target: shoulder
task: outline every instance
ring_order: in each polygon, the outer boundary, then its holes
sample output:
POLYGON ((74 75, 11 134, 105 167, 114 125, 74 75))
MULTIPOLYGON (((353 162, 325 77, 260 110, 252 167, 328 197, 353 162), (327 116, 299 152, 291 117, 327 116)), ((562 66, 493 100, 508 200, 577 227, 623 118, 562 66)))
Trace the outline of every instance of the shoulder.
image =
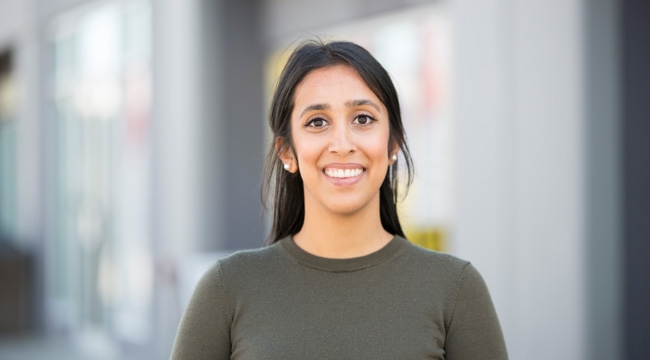
POLYGON ((429 289, 434 289, 432 297, 440 300, 443 305, 444 320, 448 328, 452 323, 469 316, 488 316, 492 321, 495 316, 488 289, 484 280, 477 269, 470 262, 451 255, 422 248, 416 245, 410 245, 405 252, 408 261, 418 272, 417 276, 420 280, 420 285, 427 284, 429 289))
POLYGON ((459 297, 470 297, 488 294, 487 286, 479 272, 470 262, 452 255, 431 250, 409 243, 402 254, 401 265, 407 272, 407 278, 416 279, 418 284, 434 291, 439 296, 444 296, 447 309, 452 312, 459 297))
POLYGON ((202 276, 195 288, 194 295, 194 302, 200 304, 218 302, 226 312, 231 308, 237 295, 248 288, 257 286, 264 281, 265 277, 274 276, 271 271, 282 258, 282 254, 275 244, 264 248, 238 251, 216 261, 202 276))
POLYGON ((243 250, 237 251, 217 261, 215 266, 219 267, 222 272, 231 272, 238 273, 244 270, 250 270, 262 267, 266 267, 283 260, 283 255, 278 243, 268 246, 256 249, 243 250))
POLYGON ((286 259, 286 258, 277 243, 266 247, 255 249, 237 251, 216 261, 207 271, 204 276, 204 280, 217 286, 227 293, 234 291, 243 286, 252 282, 256 283, 263 280, 265 277, 272 276, 286 259))
POLYGON ((472 266, 470 262, 450 254, 440 252, 424 248, 405 240, 407 242, 402 253, 403 261, 407 262, 414 270, 436 278, 440 277, 449 280, 459 280, 466 269, 472 266))

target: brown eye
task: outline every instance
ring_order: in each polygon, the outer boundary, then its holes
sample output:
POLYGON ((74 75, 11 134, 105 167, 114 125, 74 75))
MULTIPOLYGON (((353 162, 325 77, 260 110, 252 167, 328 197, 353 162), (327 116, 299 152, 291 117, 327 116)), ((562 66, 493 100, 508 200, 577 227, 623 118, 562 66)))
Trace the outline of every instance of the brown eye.
POLYGON ((357 116, 354 121, 354 123, 361 125, 369 125, 375 119, 370 116, 365 114, 363 114, 358 116, 357 116))
POLYGON ((322 127, 326 125, 326 121, 324 119, 320 118, 317 118, 313 119, 307 123, 307 126, 314 127, 322 127))

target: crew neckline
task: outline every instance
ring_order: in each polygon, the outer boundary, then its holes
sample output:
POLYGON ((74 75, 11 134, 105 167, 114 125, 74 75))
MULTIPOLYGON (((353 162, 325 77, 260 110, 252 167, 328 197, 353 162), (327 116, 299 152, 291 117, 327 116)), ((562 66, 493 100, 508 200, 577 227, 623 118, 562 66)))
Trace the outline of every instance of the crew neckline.
POLYGON ((384 247, 372 253, 359 257, 339 259, 322 257, 309 253, 301 248, 293 241, 293 236, 288 236, 278 241, 286 253, 301 264, 318 269, 331 272, 347 272, 359 270, 383 263, 388 260, 409 242, 399 235, 395 235, 384 247))

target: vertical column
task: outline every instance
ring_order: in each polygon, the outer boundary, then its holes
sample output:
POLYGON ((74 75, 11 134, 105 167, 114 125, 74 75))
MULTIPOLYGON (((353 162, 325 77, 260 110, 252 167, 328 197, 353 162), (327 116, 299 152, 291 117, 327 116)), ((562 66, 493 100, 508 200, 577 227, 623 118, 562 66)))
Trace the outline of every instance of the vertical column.
POLYGON ((41 190, 42 186, 42 179, 40 171, 40 154, 41 148, 40 135, 40 113, 39 100, 40 86, 39 79, 40 75, 39 60, 40 51, 39 47, 40 41, 37 20, 37 3, 33 1, 19 2, 23 14, 22 29, 20 37, 21 48, 17 55, 18 69, 21 79, 18 97, 20 104, 19 114, 20 120, 17 124, 18 140, 17 154, 19 158, 17 162, 18 232, 20 237, 30 242, 30 246, 36 245, 36 241, 40 237, 42 200, 41 190))
POLYGON ((552 357, 559 353, 567 359, 585 359, 586 330, 585 325, 585 216, 585 131, 583 33, 584 12, 581 1, 539 1, 515 0, 515 84, 514 103, 517 140, 515 149, 517 182, 515 235, 520 245, 517 253, 519 300, 518 315, 523 336, 521 358, 536 359, 552 357))
POLYGON ((549 1, 511 0, 477 1, 467 0, 455 2, 456 29, 455 80, 456 118, 458 122, 458 231, 454 253, 473 261, 484 276, 491 290, 512 358, 539 359, 555 357, 559 351, 564 359, 581 359, 586 357, 586 277, 585 270, 586 228, 585 102, 584 69, 584 10, 582 1, 549 1))
POLYGON ((632 360, 650 359, 650 344, 647 339, 650 329, 650 265, 648 259, 650 255, 650 222, 647 217, 650 212, 650 189, 650 166, 648 165, 650 124, 648 120, 650 112, 650 104, 647 97, 650 92, 650 72, 647 67, 650 62, 650 44, 648 37, 650 26, 648 19, 650 12, 650 2, 639 0, 626 0, 621 2, 622 20, 622 76, 623 140, 623 172, 624 229, 625 289, 624 295, 625 315, 625 358, 632 360))
POLYGON ((223 130, 225 134, 222 169, 224 192, 222 208, 225 219, 223 235, 226 239, 227 249, 233 249, 261 247, 265 238, 265 228, 261 214, 260 189, 260 180, 265 150, 264 133, 268 126, 264 118, 263 76, 264 58, 261 41, 261 12, 259 1, 251 0, 231 0, 225 2, 224 15, 224 24, 228 30, 223 38, 221 53, 224 67, 221 88, 224 104, 223 130))
POLYGON ((586 175, 585 180, 586 244, 587 324, 588 337, 586 358, 596 360, 623 359, 624 355, 623 349, 622 302, 623 296, 622 245, 621 160, 621 139, 619 69, 619 36, 620 30, 618 4, 617 0, 596 0, 585 2, 585 70, 586 118, 585 125, 586 175))
POLYGON ((170 0, 152 1, 153 11, 153 64, 154 70, 153 83, 153 116, 151 122, 153 152, 152 201, 151 207, 153 216, 152 226, 154 258, 157 270, 154 292, 154 342, 151 347, 155 350, 153 358, 167 358, 171 352, 181 311, 179 285, 176 279, 178 267, 188 254, 201 250, 204 236, 204 226, 201 206, 205 184, 202 178, 202 166, 207 159, 214 161, 215 154, 207 154, 202 151, 204 117, 202 89, 201 32, 201 0, 182 1, 170 0))
POLYGON ((513 31, 515 24, 512 0, 492 0, 484 1, 462 0, 453 3, 452 12, 454 54, 453 59, 454 118, 456 129, 457 220, 450 250, 459 257, 470 260, 481 273, 489 287, 500 319, 508 347, 513 358, 518 358, 522 333, 518 325, 517 306, 520 294, 517 288, 517 250, 520 244, 514 233, 517 216, 515 209, 516 171, 515 163, 516 123, 513 114, 515 88, 513 70, 514 55, 513 31))
POLYGON ((154 116, 152 122, 152 128, 154 132, 154 203, 156 240, 159 254, 166 256, 181 256, 196 248, 200 242, 202 227, 199 209, 202 186, 200 176, 201 172, 200 168, 204 157, 201 151, 202 99, 200 88, 201 66, 200 55, 200 0, 184 1, 168 1, 154 2, 154 116))

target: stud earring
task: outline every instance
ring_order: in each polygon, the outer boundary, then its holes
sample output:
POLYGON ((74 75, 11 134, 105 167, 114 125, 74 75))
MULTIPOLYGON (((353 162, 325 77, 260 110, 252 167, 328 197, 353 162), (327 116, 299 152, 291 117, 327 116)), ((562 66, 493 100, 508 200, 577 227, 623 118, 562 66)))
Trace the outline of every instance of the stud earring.
POLYGON ((393 161, 397 161, 397 155, 395 154, 393 154, 391 158, 393 161))
POLYGON ((286 163, 285 162, 283 166, 286 171, 288 171, 290 167, 290 164, 286 163))

